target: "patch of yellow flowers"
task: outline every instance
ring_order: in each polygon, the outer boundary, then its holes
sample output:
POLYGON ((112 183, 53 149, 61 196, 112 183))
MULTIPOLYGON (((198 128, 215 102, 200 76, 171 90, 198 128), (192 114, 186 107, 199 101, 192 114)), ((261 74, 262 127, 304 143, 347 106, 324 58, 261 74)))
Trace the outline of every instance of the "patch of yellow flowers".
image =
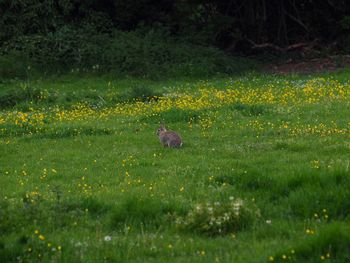
POLYGON ((248 87, 233 83, 227 83, 228 87, 222 90, 211 87, 204 87, 193 93, 176 94, 170 94, 167 96, 159 97, 147 102, 140 101, 136 101, 132 103, 121 103, 117 104, 113 107, 98 109, 85 104, 78 104, 70 109, 60 109, 59 107, 43 110, 32 110, 28 112, 14 111, 5 112, 0 115, 0 124, 13 124, 20 127, 27 126, 40 128, 45 122, 50 121, 58 122, 80 120, 90 118, 101 119, 119 115, 128 116, 149 116, 175 108, 186 110, 199 110, 209 108, 217 109, 224 106, 237 103, 249 105, 258 104, 282 106, 298 106, 329 101, 349 100, 350 96, 350 83, 341 83, 337 80, 320 78, 315 78, 300 84, 286 81, 281 85, 276 86, 272 83, 259 87, 248 87))

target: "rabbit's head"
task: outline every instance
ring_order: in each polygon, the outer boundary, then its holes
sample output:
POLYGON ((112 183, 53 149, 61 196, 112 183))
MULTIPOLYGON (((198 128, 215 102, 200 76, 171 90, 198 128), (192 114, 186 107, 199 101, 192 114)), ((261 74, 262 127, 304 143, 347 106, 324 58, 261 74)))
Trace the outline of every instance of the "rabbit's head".
POLYGON ((167 131, 164 124, 161 124, 159 128, 158 128, 156 133, 158 136, 162 133, 166 132, 167 131))

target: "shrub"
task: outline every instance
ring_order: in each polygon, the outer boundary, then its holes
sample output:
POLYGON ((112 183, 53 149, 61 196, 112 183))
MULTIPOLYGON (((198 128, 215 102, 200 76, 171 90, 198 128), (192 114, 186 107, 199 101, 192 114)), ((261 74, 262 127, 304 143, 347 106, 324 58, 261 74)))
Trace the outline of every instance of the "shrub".
MULTIPOLYGON (((193 77, 214 75, 220 73, 233 74, 253 67, 246 59, 232 58, 218 48, 183 42, 170 36, 162 29, 136 30, 128 32, 117 30, 107 33, 96 32, 87 27, 79 28, 72 26, 63 26, 53 33, 20 36, 4 44, 0 49, 0 53, 7 54, 16 53, 46 72, 65 70, 96 72, 110 72, 116 74, 125 74, 144 77, 158 77, 170 76, 193 77)), ((8 73, 2 75, 6 78, 16 76, 16 67, 23 68, 21 65, 17 65, 15 60, 9 59, 6 63, 12 65, 8 68, 15 67, 8 73)), ((23 76, 23 73, 18 75, 23 76)))
POLYGON ((32 102, 37 102, 43 99, 46 95, 46 91, 41 90, 35 87, 30 86, 25 83, 19 87, 8 91, 3 94, 0 94, 0 109, 12 107, 16 105, 24 103, 24 104, 28 104, 32 102))
POLYGON ((28 66, 28 62, 25 57, 18 52, 14 52, 12 51, 7 54, 1 55, 1 52, 0 55, 0 79, 12 79, 16 78, 23 79, 28 76, 27 75, 28 66))
POLYGON ((182 229, 211 236, 222 235, 236 232, 249 227, 260 217, 260 211, 251 204, 239 198, 230 197, 228 202, 209 202, 196 204, 192 210, 184 217, 177 217, 177 226, 182 229))

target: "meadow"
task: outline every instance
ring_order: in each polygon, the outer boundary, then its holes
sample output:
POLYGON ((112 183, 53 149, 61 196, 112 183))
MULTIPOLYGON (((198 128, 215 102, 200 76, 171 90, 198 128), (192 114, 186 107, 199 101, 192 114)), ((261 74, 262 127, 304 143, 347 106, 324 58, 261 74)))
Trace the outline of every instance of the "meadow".
POLYGON ((0 262, 265 262, 350 262, 350 229, 349 225, 350 197, 350 117, 350 70, 345 69, 337 72, 314 75, 297 75, 283 76, 255 74, 233 77, 217 77, 206 80, 173 80, 155 81, 129 78, 119 79, 107 76, 83 76, 73 73, 62 76, 0 82, 0 232, 0 262), (181 149, 163 148, 155 133, 161 122, 181 134, 184 143, 181 149))

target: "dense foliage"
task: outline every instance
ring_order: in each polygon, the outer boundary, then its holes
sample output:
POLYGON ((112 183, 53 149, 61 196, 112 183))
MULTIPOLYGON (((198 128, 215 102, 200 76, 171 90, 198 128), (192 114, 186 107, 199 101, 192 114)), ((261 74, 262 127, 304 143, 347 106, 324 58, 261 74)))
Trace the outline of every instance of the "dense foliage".
POLYGON ((115 29, 126 31, 134 30, 140 27, 162 27, 168 29, 172 35, 187 37, 201 41, 227 46, 238 40, 250 39, 258 43, 266 41, 281 45, 287 44, 302 40, 311 40, 318 38, 324 41, 332 42, 336 40, 343 40, 349 35, 350 19, 350 3, 346 1, 332 0, 326 1, 304 0, 300 1, 290 0, 275 0, 271 1, 261 0, 234 0, 228 1, 208 0, 204 1, 188 0, 169 1, 135 0, 105 0, 101 1, 93 0, 86 1, 50 0, 39 1, 35 0, 23 1, 17 0, 13 1, 3 0, 0 3, 0 41, 7 41, 23 35, 61 33, 68 27, 82 27, 98 33, 110 33, 115 29))
MULTIPOLYGON (((346 52, 350 50, 350 3, 346 1, 332 0, 326 1, 304 0, 300 1, 290 0, 244 0, 219 1, 215 0, 198 1, 194 0, 161 1, 147 0, 105 0, 101 1, 93 0, 86 1, 52 0, 39 1, 35 0, 21 1, 0 0, 0 52, 6 58, 1 58, 0 64, 5 68, 24 68, 13 63, 26 64, 28 60, 46 69, 50 66, 66 68, 72 66, 98 69, 101 65, 103 71, 114 71, 142 76, 146 76, 154 72, 173 75, 174 73, 191 75, 235 72, 237 68, 221 50, 242 54, 251 54, 255 47, 267 43, 273 47, 284 48, 296 43, 315 42, 346 52)), ((0 72, 3 76, 9 72, 0 72)))

